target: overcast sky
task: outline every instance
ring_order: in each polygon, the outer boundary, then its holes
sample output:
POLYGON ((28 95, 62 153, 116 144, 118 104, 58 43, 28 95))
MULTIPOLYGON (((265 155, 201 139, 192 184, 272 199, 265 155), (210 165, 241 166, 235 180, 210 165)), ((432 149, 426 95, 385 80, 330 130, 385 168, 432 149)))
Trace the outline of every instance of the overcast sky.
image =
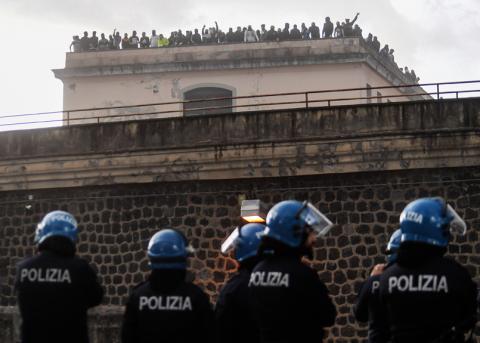
POLYGON ((360 12, 359 23, 365 35, 371 32, 378 36, 382 44, 387 43, 395 50, 396 61, 402 66, 406 65, 414 69, 423 82, 451 81, 480 79, 479 46, 480 22, 480 0, 305 0, 299 1, 259 0, 177 0, 173 1, 153 0, 120 1, 114 0, 0 0, 0 27, 3 38, 0 60, 1 91, 0 115, 37 112, 62 109, 62 82, 54 78, 51 69, 64 67, 65 53, 69 47, 72 35, 94 30, 108 34, 116 27, 122 34, 134 30, 138 32, 156 30, 165 34, 177 29, 187 30, 211 25, 216 20, 221 28, 251 25, 258 28, 262 24, 281 26, 286 22, 301 24, 315 22, 320 25, 328 15, 335 21, 353 17, 356 12, 360 12))

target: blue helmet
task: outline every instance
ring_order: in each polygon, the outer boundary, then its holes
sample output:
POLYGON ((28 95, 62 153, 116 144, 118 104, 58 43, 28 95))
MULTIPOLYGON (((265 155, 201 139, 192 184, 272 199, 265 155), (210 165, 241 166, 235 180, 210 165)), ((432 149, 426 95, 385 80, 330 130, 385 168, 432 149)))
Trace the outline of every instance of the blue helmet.
POLYGON ((314 231, 319 235, 325 235, 333 226, 332 222, 310 203, 306 201, 302 203, 294 200, 287 200, 277 204, 267 213, 265 236, 273 239, 292 247, 298 247, 302 244, 305 237, 306 230, 310 229, 314 231))
POLYGON ((48 237, 59 236, 66 237, 74 243, 76 243, 78 236, 78 226, 77 222, 74 217, 70 213, 63 211, 58 211, 49 212, 37 226, 34 241, 35 243, 40 244, 45 241, 48 237))
POLYGON ((402 212, 400 218, 401 242, 420 242, 435 246, 444 247, 448 246, 450 238, 450 233, 457 232, 464 235, 466 231, 466 224, 454 210, 441 198, 424 198, 418 199, 408 204, 402 212))
POLYGON ((235 258, 238 262, 242 262, 248 259, 257 255, 258 248, 260 244, 261 237, 266 227, 262 224, 256 223, 250 223, 245 225, 240 228, 236 228, 225 241, 222 245, 221 250, 224 255, 231 249, 235 249, 235 258))
POLYGON ((186 237, 178 231, 171 229, 164 229, 153 235, 148 244, 148 257, 150 261, 149 265, 153 269, 186 269, 186 258, 194 251, 188 244, 186 237))
POLYGON ((400 247, 401 239, 402 234, 400 229, 397 229, 391 236, 389 241, 387 245, 387 248, 385 252, 387 256, 387 260, 389 263, 393 263, 396 261, 398 248, 400 247))

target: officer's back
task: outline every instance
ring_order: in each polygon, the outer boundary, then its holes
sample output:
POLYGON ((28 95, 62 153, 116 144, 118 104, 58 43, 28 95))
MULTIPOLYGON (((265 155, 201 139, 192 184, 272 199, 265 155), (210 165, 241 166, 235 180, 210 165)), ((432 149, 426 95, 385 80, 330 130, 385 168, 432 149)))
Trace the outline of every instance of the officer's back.
POLYGON ((211 310, 208 298, 198 287, 190 283, 185 282, 186 275, 185 270, 153 270, 148 281, 137 286, 133 291, 127 304, 123 333, 123 342, 156 342, 160 341, 169 342, 179 342, 208 341, 208 326, 212 324, 211 310))
POLYGON ((430 342, 438 338, 438 342, 456 342, 449 339, 453 335, 452 328, 456 327, 462 333, 474 324, 476 288, 467 270, 455 261, 442 256, 444 252, 440 248, 418 243, 404 244, 400 248, 398 262, 382 274, 381 294, 388 304, 388 311, 392 334, 396 342, 430 342))
POLYGON ((380 280, 380 300, 388 318, 393 342, 463 342, 463 335, 475 326, 476 318, 476 288, 467 270, 455 261, 444 257, 452 232, 458 231, 465 234, 466 224, 442 198, 424 198, 412 202, 405 208, 400 217, 401 243, 398 252, 397 262, 383 273, 380 280))
POLYGON ((255 343, 259 341, 259 336, 258 329, 254 321, 250 312, 248 301, 248 296, 249 292, 248 285, 250 278, 251 272, 261 258, 257 254, 260 242, 260 237, 266 226, 256 223, 249 223, 240 228, 235 229, 222 245, 222 253, 227 254, 230 250, 234 250, 234 258, 238 262, 239 266, 237 273, 225 284, 220 293, 215 308, 215 315, 217 335, 219 343, 242 343, 246 342, 255 343))
POLYGON ((369 277, 364 283, 358 295, 356 303, 354 307, 354 315, 356 319, 361 322, 368 322, 368 343, 383 343, 389 341, 390 335, 387 321, 384 313, 382 312, 380 300, 380 280, 381 274, 396 262, 398 249, 401 241, 401 230, 397 229, 390 237, 385 253, 387 256, 387 264, 379 264, 375 265, 369 277))
POLYGON ((39 254, 20 263, 17 268, 16 285, 18 296, 18 303, 22 320, 21 336, 24 343, 33 342, 88 342, 87 319, 87 309, 100 303, 103 295, 103 291, 98 282, 95 273, 90 267, 87 262, 75 256, 75 246, 72 239, 76 236, 76 223, 69 213, 57 211, 46 216, 37 230, 37 238, 39 254), (48 233, 49 227, 56 226, 70 227, 72 232, 64 231, 59 234, 54 230, 48 233))
POLYGON ((265 259, 256 266, 251 274, 249 282, 251 311, 255 318, 260 331, 260 342, 321 342, 325 333, 322 328, 333 325, 337 311, 329 297, 327 289, 314 270, 302 262, 302 256, 312 257, 312 248, 315 242, 316 232, 327 233, 332 223, 308 202, 301 203, 297 201, 284 201, 274 206, 267 215, 267 228, 260 247, 260 251, 265 253, 265 259))
POLYGON ((252 303, 253 311, 256 315, 261 332, 262 342, 283 342, 322 341, 324 334, 323 327, 332 326, 335 319, 336 311, 328 295, 328 291, 323 283, 319 279, 316 272, 303 263, 300 256, 273 255, 258 264, 251 274, 249 285, 253 296, 252 303))
POLYGON ((186 274, 186 260, 189 253, 189 248, 185 237, 178 231, 168 229, 157 232, 151 239, 148 248, 148 255, 152 271, 147 281, 140 284, 133 290, 127 302, 122 329, 122 343, 177 342, 209 342, 213 336, 213 313, 207 296, 200 288, 185 280, 186 274))

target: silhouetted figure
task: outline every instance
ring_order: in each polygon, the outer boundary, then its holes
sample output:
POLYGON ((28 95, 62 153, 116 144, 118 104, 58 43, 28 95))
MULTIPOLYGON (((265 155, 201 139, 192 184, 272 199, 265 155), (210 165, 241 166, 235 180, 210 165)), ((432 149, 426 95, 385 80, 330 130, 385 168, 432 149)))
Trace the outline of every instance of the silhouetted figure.
POLYGON ((357 13, 352 21, 350 23, 350 19, 346 18, 345 21, 345 23, 343 27, 343 31, 344 37, 351 37, 354 35, 353 30, 353 25, 356 21, 358 19, 359 13, 357 13))
POLYGON ((150 45, 150 40, 148 36, 146 36, 146 32, 142 32, 142 35, 140 39, 140 48, 148 48, 150 45))
POLYGON ((388 44, 386 44, 380 51, 380 55, 385 58, 388 58, 388 55, 390 50, 388 44))
POLYGON ((132 32, 132 36, 129 39, 129 47, 134 49, 138 48, 139 40, 138 35, 137 37, 137 33, 135 30, 132 32))
POLYGON ((233 28, 230 27, 228 32, 226 33, 225 40, 226 43, 234 43, 235 41, 235 33, 233 32, 233 28))
POLYGON ((275 27, 272 25, 269 30, 265 33, 264 40, 266 42, 270 42, 275 41, 275 38, 274 38, 276 35, 275 27))
POLYGON ((390 49, 388 53, 388 58, 390 62, 395 63, 394 56, 394 49, 390 49))
POLYGON ((152 48, 158 48, 158 43, 159 37, 156 32, 156 30, 152 30, 151 36, 150 39, 149 47, 152 48))
POLYGON ((207 44, 209 44, 211 41, 211 31, 208 29, 206 29, 206 25, 203 25, 202 30, 202 43, 207 44))
POLYGON ((80 45, 81 51, 88 51, 89 49, 90 44, 90 40, 88 36, 88 32, 86 31, 85 31, 83 36, 80 40, 80 45))
POLYGON ((171 34, 168 40, 169 41, 168 46, 172 46, 170 47, 176 46, 177 42, 176 39, 176 34, 178 33, 174 32, 171 32, 171 34))
POLYGON ((277 33, 277 37, 276 41, 278 42, 281 41, 283 36, 283 32, 281 28, 278 28, 277 33))
POLYGON ((187 32, 186 30, 185 37, 185 44, 188 45, 192 45, 193 43, 192 38, 193 40, 193 35, 192 31, 188 30, 187 32))
POLYGON ((182 31, 183 30, 178 30, 176 34, 176 46, 182 46, 186 45, 186 38, 182 31))
POLYGON ((245 43, 249 43, 258 42, 259 40, 257 33, 253 30, 251 25, 249 25, 247 30, 245 31, 244 36, 244 41, 245 43))
POLYGON ((381 47, 379 40, 378 42, 377 36, 374 36, 373 38, 372 45, 373 49, 378 53, 380 50, 380 45, 381 47))
POLYGON ((264 41, 265 39, 265 38, 267 31, 265 25, 266 24, 262 24, 261 26, 260 33, 259 37, 260 41, 264 41))
POLYGON ((218 30, 217 33, 217 42, 221 44, 222 44, 226 42, 226 35, 222 30, 218 30))
POLYGON ((234 38, 234 42, 238 43, 243 42, 244 37, 244 33, 242 32, 242 28, 239 26, 238 26, 234 34, 235 34, 234 38))
POLYGON ((301 31, 302 39, 305 40, 309 40, 310 38, 310 32, 308 28, 306 27, 305 23, 302 23, 301 26, 301 31))
POLYGON ((309 27, 310 37, 312 39, 320 39, 320 30, 318 26, 316 26, 315 22, 312 22, 311 26, 309 27))
POLYGON ((302 39, 302 35, 299 29, 298 29, 296 24, 295 23, 291 31, 290 32, 290 39, 295 40, 300 40, 302 39))
POLYGON ((338 21, 336 22, 335 33, 334 31, 335 38, 340 38, 344 37, 342 25, 338 21))
POLYGON ((373 36, 370 32, 367 37, 366 42, 368 46, 373 48, 372 43, 373 45, 373 36))
POLYGON ((98 48, 98 42, 99 40, 97 35, 96 37, 96 31, 93 31, 92 33, 92 37, 90 37, 89 48, 91 50, 97 50, 98 48))
POLYGON ((197 45, 202 43, 202 38, 198 30, 199 29, 194 29, 194 32, 192 36, 192 43, 197 45))
POLYGON ((114 35, 109 35, 108 45, 110 50, 114 50, 115 48, 115 40, 113 36, 114 35))
MULTIPOLYGON (((420 80, 420 78, 416 76, 416 74, 414 70, 412 69, 410 72, 412 79, 413 83, 414 83, 418 84, 420 80)), ((480 297, 480 294, 479 295, 480 297)))
POLYGON ((211 30, 212 42, 214 43, 218 43, 219 41, 219 31, 220 33, 219 27, 217 22, 215 20, 215 28, 212 27, 211 30))
POLYGON ((290 27, 289 23, 286 23, 284 29, 282 31, 282 37, 281 35, 280 40, 289 40, 291 38, 290 35, 290 31, 289 27, 290 27))
POLYGON ((109 50, 109 41, 105 38, 105 34, 103 33, 101 34, 101 38, 98 42, 98 50, 109 50))
POLYGON ((163 34, 160 34, 159 37, 158 42, 158 46, 161 47, 168 47, 169 45, 169 41, 165 36, 164 38, 163 34))
POLYGON ((122 38, 119 32, 116 32, 116 28, 113 33, 114 43, 114 49, 120 49, 121 47, 122 42, 122 38))
POLYGON ((130 41, 127 33, 125 33, 123 38, 122 39, 121 43, 122 47, 122 49, 129 49, 130 47, 130 43, 129 43, 130 41))
POLYGON ((359 26, 360 25, 355 25, 353 31, 353 36, 356 37, 362 38, 363 37, 362 30, 359 26))
POLYGON ((72 46, 73 48, 73 52, 80 52, 81 50, 81 43, 80 39, 78 35, 74 35, 76 36, 73 36, 73 40, 70 45, 69 50, 70 48, 70 52, 72 52, 72 46))
MULTIPOLYGON (((325 20, 325 22, 323 26, 322 34, 323 38, 331 38, 333 33, 334 29, 333 23, 331 22, 330 17, 326 17, 325 20)), ((337 27, 339 24, 339 22, 337 22, 337 27)), ((337 35, 334 36, 337 37, 337 35)))

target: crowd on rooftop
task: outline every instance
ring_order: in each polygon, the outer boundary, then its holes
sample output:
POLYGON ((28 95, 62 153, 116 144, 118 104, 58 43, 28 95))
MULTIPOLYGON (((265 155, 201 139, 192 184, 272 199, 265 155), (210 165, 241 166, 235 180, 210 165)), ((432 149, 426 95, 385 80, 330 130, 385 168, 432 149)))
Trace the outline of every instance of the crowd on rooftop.
MULTIPOLYGON (((284 28, 276 28, 272 24, 268 30, 263 23, 260 29, 254 30, 251 25, 242 28, 238 26, 235 31, 231 27, 227 32, 221 31, 216 21, 214 27, 207 28, 204 24, 201 30, 195 29, 184 33, 180 30, 172 32, 168 38, 161 34, 157 34, 156 30, 152 30, 151 35, 147 36, 145 31, 139 37, 135 29, 130 36, 126 33, 122 36, 116 29, 108 37, 102 32, 99 38, 95 30, 89 38, 87 30, 81 39, 77 34, 70 45, 70 51, 77 52, 103 51, 108 50, 176 47, 209 44, 222 44, 268 42, 276 42, 294 40, 313 40, 320 39, 358 37, 363 38, 362 30, 359 25, 354 23, 358 20, 359 12, 352 20, 348 19, 341 23, 337 21, 335 26, 330 17, 326 17, 322 29, 313 22, 309 27, 303 22, 299 28, 295 23, 291 29, 289 22, 284 24, 284 28)), ((383 60, 393 65, 401 71, 410 83, 418 83, 419 79, 413 70, 407 68, 399 68, 394 59, 394 50, 387 44, 382 48, 378 38, 369 33, 365 41, 370 48, 380 55, 383 60)))

